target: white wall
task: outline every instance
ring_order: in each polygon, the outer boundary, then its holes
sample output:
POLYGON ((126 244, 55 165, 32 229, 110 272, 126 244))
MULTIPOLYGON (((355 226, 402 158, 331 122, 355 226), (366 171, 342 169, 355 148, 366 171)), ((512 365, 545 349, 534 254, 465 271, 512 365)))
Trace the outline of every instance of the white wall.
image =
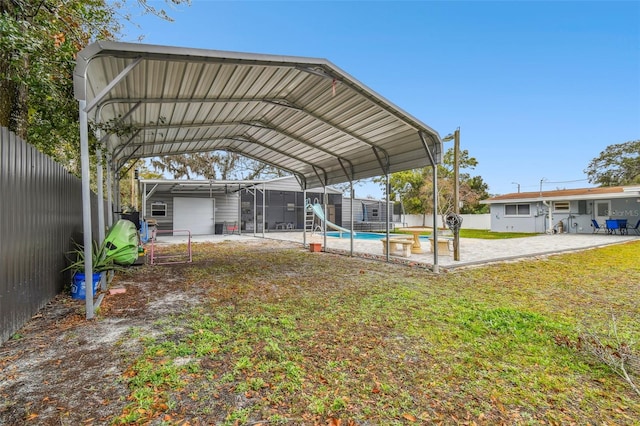
MULTIPOLYGON (((460 216, 463 217, 462 228, 467 229, 478 229, 489 230, 491 227, 491 214, 464 214, 460 216)), ((423 226, 423 215, 410 214, 412 215, 404 215, 400 216, 402 222, 403 222, 408 226, 423 226)), ((424 222, 424 226, 432 227, 433 223, 433 216, 428 214, 424 222)), ((437 221, 438 227, 442 227, 442 218, 439 214, 437 221)))

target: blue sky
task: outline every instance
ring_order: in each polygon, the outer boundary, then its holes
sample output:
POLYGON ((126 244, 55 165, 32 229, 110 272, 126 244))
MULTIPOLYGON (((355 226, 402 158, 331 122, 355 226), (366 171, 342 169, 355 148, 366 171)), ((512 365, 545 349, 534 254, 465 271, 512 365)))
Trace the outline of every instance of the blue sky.
MULTIPOLYGON (((133 18, 141 28, 128 28, 124 41, 135 41, 142 34, 144 43, 223 50, 326 58, 379 94, 439 132, 442 137, 461 127, 461 147, 478 160, 479 165, 468 173, 482 176, 493 194, 516 192, 519 183, 522 191, 537 191, 543 178, 542 189, 589 187, 583 169, 609 145, 640 139, 640 2, 448 1, 335 1, 192 1, 191 6, 168 7, 165 2, 149 0, 154 7, 165 8, 175 21, 171 23, 149 16, 133 18)), ((374 184, 356 186, 356 196, 382 196, 381 190, 374 184)))

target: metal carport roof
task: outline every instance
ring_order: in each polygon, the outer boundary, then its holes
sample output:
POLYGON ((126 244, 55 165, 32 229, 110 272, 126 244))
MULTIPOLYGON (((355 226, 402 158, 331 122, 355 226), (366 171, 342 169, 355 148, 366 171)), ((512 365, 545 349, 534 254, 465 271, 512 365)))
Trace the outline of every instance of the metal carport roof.
MULTIPOLYGON (((97 133, 107 157, 107 181, 129 160, 156 156, 225 150, 275 166, 294 175, 304 189, 352 181, 441 163, 442 142, 437 132, 370 89, 325 59, 244 53, 105 41, 98 41, 78 52, 74 78, 74 93, 79 102, 83 197, 84 240, 87 276, 91 276, 91 221, 88 134, 90 122, 100 125, 116 125, 117 131, 97 133)), ((97 167, 98 195, 102 200, 102 167, 97 167)), ((87 318, 93 317, 91 292, 87 292, 87 318)), ((104 221, 103 203, 98 203, 98 219, 104 221)), ((434 256, 434 270, 437 270, 437 252, 434 256)), ((98 227, 103 232, 104 222, 98 227)))
POLYGON ((79 52, 74 77, 76 99, 85 101, 89 120, 98 123, 120 122, 130 132, 122 137, 108 137, 107 151, 113 153, 113 161, 120 165, 128 159, 219 150, 231 151, 272 165, 296 175, 305 189, 377 176, 398 171, 439 164, 441 157, 441 142, 437 132, 380 96, 325 59, 228 52, 177 47, 99 41, 79 52))

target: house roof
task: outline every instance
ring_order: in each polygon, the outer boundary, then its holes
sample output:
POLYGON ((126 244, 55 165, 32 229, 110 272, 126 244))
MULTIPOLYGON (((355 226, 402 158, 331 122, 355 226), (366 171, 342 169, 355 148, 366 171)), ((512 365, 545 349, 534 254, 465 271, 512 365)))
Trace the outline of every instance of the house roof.
POLYGON ((510 202, 527 202, 544 200, 557 201, 583 200, 594 199, 628 198, 634 196, 640 196, 640 187, 634 186, 616 186, 614 187, 601 187, 544 191, 516 193, 504 194, 481 201, 482 204, 492 204, 510 202))
POLYGON ((79 52, 74 77, 75 95, 93 123, 117 124, 126 130, 121 136, 103 134, 107 148, 118 168, 130 159, 221 150, 233 152, 271 165, 295 175, 305 189, 377 176, 398 171, 440 164, 442 155, 442 142, 438 133, 361 83, 326 59, 256 54, 104 41, 98 41, 79 52))

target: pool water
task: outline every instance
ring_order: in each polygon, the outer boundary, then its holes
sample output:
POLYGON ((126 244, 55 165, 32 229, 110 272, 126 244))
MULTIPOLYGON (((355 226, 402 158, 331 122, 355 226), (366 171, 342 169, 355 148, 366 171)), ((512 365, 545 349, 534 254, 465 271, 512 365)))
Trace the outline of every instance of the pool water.
MULTIPOLYGON (((386 234, 381 233, 361 232, 357 232, 354 236, 354 240, 379 240, 386 237, 386 234)), ((332 231, 325 234, 329 237, 333 237, 347 239, 351 238, 349 233, 342 233, 338 231, 332 231)), ((413 238, 412 235, 406 234, 390 234, 391 237, 400 237, 413 238)), ((420 236, 420 241, 426 242, 429 240, 429 236, 420 236)))

